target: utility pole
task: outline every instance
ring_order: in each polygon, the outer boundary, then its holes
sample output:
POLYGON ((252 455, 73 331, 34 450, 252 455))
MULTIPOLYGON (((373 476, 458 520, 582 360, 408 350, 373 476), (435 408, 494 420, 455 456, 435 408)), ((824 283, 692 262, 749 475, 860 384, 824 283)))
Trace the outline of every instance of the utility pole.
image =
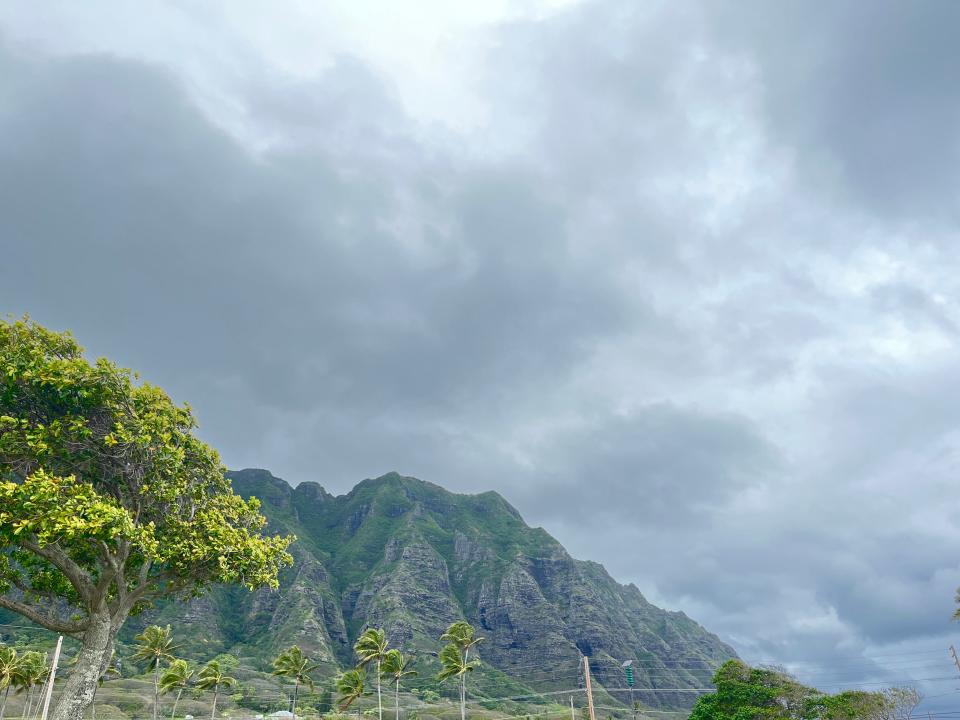
POLYGON ((589 658, 585 655, 583 658, 584 671, 585 675, 585 682, 588 706, 589 720, 596 720, 595 716, 592 692, 591 678, 590 673, 589 658))
POLYGON ((63 640, 63 636, 59 635, 52 663, 47 685, 41 718, 41 720, 47 720, 48 712, 54 684, 63 640))
POLYGON ((955 649, 953 645, 950 646, 950 651, 953 658, 954 662, 960 672, 960 660, 955 649))
POLYGON ((622 668, 624 669, 626 680, 630 690, 630 703, 633 720, 636 720, 637 712, 637 705, 634 698, 634 691, 635 679, 632 659, 622 663, 622 668))

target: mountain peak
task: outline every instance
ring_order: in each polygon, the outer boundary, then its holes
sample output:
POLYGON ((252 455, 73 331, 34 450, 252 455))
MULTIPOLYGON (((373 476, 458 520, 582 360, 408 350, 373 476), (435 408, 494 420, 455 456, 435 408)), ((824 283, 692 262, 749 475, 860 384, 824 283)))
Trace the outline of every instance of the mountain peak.
MULTIPOLYGON (((364 627, 383 627, 393 646, 421 654, 437 648, 438 638, 452 621, 467 620, 487 639, 479 650, 486 668, 509 675, 520 689, 531 666, 540 665, 577 671, 583 653, 595 659, 598 686, 624 688, 622 675, 602 670, 635 659, 645 704, 656 707, 687 708, 694 695, 681 689, 705 687, 719 663, 736 655, 732 649, 681 613, 666 612, 648 602, 635 587, 618 584, 600 564, 575 560, 544 529, 528 527, 518 512, 499 493, 455 494, 440 486, 394 472, 362 481, 347 494, 333 496, 317 483, 303 482, 294 489, 266 470, 250 469, 229 473, 238 493, 260 497, 270 532, 295 533, 295 565, 284 573, 279 591, 262 591, 249 595, 222 588, 194 602, 189 611, 198 617, 195 627, 204 629, 190 639, 202 652, 231 652, 265 657, 295 643, 312 656, 329 660, 331 672, 354 663, 352 645, 364 627)), ((163 623, 176 618, 159 614, 148 620, 163 623)))

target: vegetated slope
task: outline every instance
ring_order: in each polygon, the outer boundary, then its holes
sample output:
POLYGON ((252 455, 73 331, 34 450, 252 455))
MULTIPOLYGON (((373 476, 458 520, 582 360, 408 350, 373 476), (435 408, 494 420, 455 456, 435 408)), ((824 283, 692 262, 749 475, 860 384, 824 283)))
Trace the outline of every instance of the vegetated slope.
POLYGON ((635 586, 618 584, 598 563, 575 560, 544 529, 527 527, 519 513, 496 492, 473 495, 453 494, 436 485, 394 473, 361 482, 347 495, 333 496, 316 483, 302 483, 295 488, 264 470, 244 470, 229 473, 238 494, 260 498, 272 531, 293 532, 299 539, 291 548, 296 564, 282 576, 280 590, 250 594, 240 589, 218 590, 191 603, 186 610, 169 604, 138 622, 161 621, 191 628, 187 642, 195 651, 234 651, 242 657, 265 658, 296 642, 331 672, 353 663, 351 645, 364 626, 384 627, 391 642, 429 662, 440 644, 437 638, 452 621, 466 618, 486 639, 480 647, 481 659, 518 683, 498 673, 499 686, 544 690, 578 687, 580 655, 589 655, 596 684, 615 691, 606 700, 629 701, 621 662, 633 659, 636 670, 636 699, 650 706, 691 706, 697 694, 656 688, 705 688, 716 666, 736 653, 681 612, 668 612, 649 603, 635 586))

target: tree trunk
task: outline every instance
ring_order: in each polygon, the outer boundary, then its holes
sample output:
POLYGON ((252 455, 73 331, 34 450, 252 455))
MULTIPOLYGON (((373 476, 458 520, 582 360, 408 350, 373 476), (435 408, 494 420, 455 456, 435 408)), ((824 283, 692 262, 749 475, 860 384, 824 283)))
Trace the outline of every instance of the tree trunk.
POLYGON ((112 620, 107 612, 89 615, 90 625, 83 635, 82 644, 72 671, 66 682, 50 715, 50 720, 82 720, 86 710, 93 702, 99 679, 105 671, 110 658, 115 636, 124 618, 112 620))
POLYGON ((464 671, 461 676, 461 720, 465 720, 465 700, 466 668, 468 663, 469 651, 469 647, 464 650, 463 657, 464 671))
POLYGON ((94 694, 91 700, 91 720, 96 720, 95 711, 95 698, 100 684, 98 680, 97 686, 94 690, 94 694))
POLYGON ((3 697, 2 703, 0 703, 0 720, 3 720, 4 717, 6 704, 10 689, 9 683, 5 689, 3 697))
POLYGON ((295 680, 295 689, 291 711, 293 716, 293 720, 296 720, 296 715, 298 695, 299 683, 299 676, 295 680))
POLYGON ((216 687, 213 702, 211 716, 211 720, 214 720, 215 716, 217 702, 218 696, 218 687, 216 687))
POLYGON ((157 720, 159 700, 159 677, 160 661, 157 657, 156 661, 154 677, 154 693, 153 716, 153 720, 157 720))
MULTIPOLYGON (((400 720, 399 703, 399 679, 397 679, 396 683, 395 696, 395 700, 396 720, 400 720)), ((2 717, 0 717, 0 720, 2 720, 2 717)))
POLYGON ((177 707, 183 691, 183 688, 178 690, 178 691, 173 708, 171 715, 171 720, 174 720, 177 707))
POLYGON ((377 686, 378 708, 378 716, 379 720, 383 720, 382 713, 381 686, 381 663, 379 659, 377 661, 377 686))

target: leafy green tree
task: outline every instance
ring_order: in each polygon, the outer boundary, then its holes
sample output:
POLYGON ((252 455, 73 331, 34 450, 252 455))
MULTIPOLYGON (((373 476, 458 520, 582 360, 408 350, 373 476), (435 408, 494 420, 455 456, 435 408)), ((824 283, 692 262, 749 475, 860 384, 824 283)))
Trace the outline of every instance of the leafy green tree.
POLYGON ((153 720, 157 720, 159 704, 160 688, 160 674, 161 662, 171 662, 175 660, 173 653, 177 646, 173 644, 171 626, 162 627, 154 625, 148 627, 140 634, 135 637, 137 643, 135 652, 131 658, 136 661, 145 661, 148 669, 153 671, 154 696, 153 711, 153 720))
POLYGON ((381 669, 383 675, 390 678, 395 684, 395 706, 396 720, 400 720, 399 699, 399 694, 400 684, 403 678, 417 675, 417 671, 413 670, 410 658, 404 656, 400 650, 396 649, 390 649, 385 654, 381 669))
POLYGON ((366 682, 366 671, 362 668, 355 669, 346 671, 337 677, 336 683, 336 687, 339 697, 339 709, 343 711, 347 710, 351 704, 366 694, 365 686, 366 682))
POLYGON ((381 666, 388 650, 388 644, 385 633, 382 629, 369 628, 361 634, 354 646, 358 659, 358 667, 364 667, 371 662, 376 664, 376 684, 378 708, 378 719, 382 720, 381 675, 381 666))
POLYGON ((10 689, 14 686, 17 676, 19 664, 21 659, 18 655, 16 648, 5 646, 0 646, 0 688, 3 692, 2 700, 0 700, 0 720, 3 720, 7 701, 10 689))
POLYGON ((305 656, 299 646, 294 645, 281 653, 275 660, 273 664, 273 675, 295 680, 295 686, 292 705, 294 718, 296 720, 296 714, 298 694, 301 683, 306 683, 311 690, 315 686, 310 674, 315 671, 320 665, 311 662, 309 658, 305 656))
POLYGON ((197 676, 198 680, 196 684, 199 689, 204 690, 213 690, 214 694, 211 713, 211 720, 215 718, 218 697, 221 688, 230 688, 237 684, 237 680, 234 678, 225 674, 225 670, 218 660, 211 660, 200 670, 197 676))
POLYGON ((159 691, 166 694, 176 691, 176 696, 170 717, 174 720, 177 707, 181 698, 183 691, 188 688, 194 675, 195 671, 185 659, 174 659, 159 678, 159 691))
POLYGON ((784 672, 767 668, 752 668, 737 660, 732 660, 719 667, 713 679, 717 692, 699 698, 688 720, 897 720, 910 717, 919 700, 916 691, 908 688, 893 688, 884 692, 847 691, 834 695, 828 695, 799 683, 784 672))
POLYGON ((50 720, 80 720, 109 661, 115 638, 128 617, 160 597, 190 598, 214 583, 237 583, 252 588, 276 585, 279 568, 292 561, 286 549, 292 538, 262 536, 264 522, 257 499, 246 501, 234 494, 216 452, 193 435, 196 423, 189 407, 175 405, 165 393, 105 359, 90 363, 70 334, 54 333, 27 319, 0 323, 0 605, 46 628, 80 640, 79 658, 59 695, 50 720))
POLYGON ((473 671, 480 663, 476 660, 469 660, 470 650, 480 643, 485 638, 476 636, 474 628, 468 622, 460 621, 450 625, 440 639, 449 642, 439 653, 441 668, 438 678, 441 682, 456 676, 459 682, 461 714, 461 720, 465 720, 466 690, 466 677, 468 673, 473 671))

